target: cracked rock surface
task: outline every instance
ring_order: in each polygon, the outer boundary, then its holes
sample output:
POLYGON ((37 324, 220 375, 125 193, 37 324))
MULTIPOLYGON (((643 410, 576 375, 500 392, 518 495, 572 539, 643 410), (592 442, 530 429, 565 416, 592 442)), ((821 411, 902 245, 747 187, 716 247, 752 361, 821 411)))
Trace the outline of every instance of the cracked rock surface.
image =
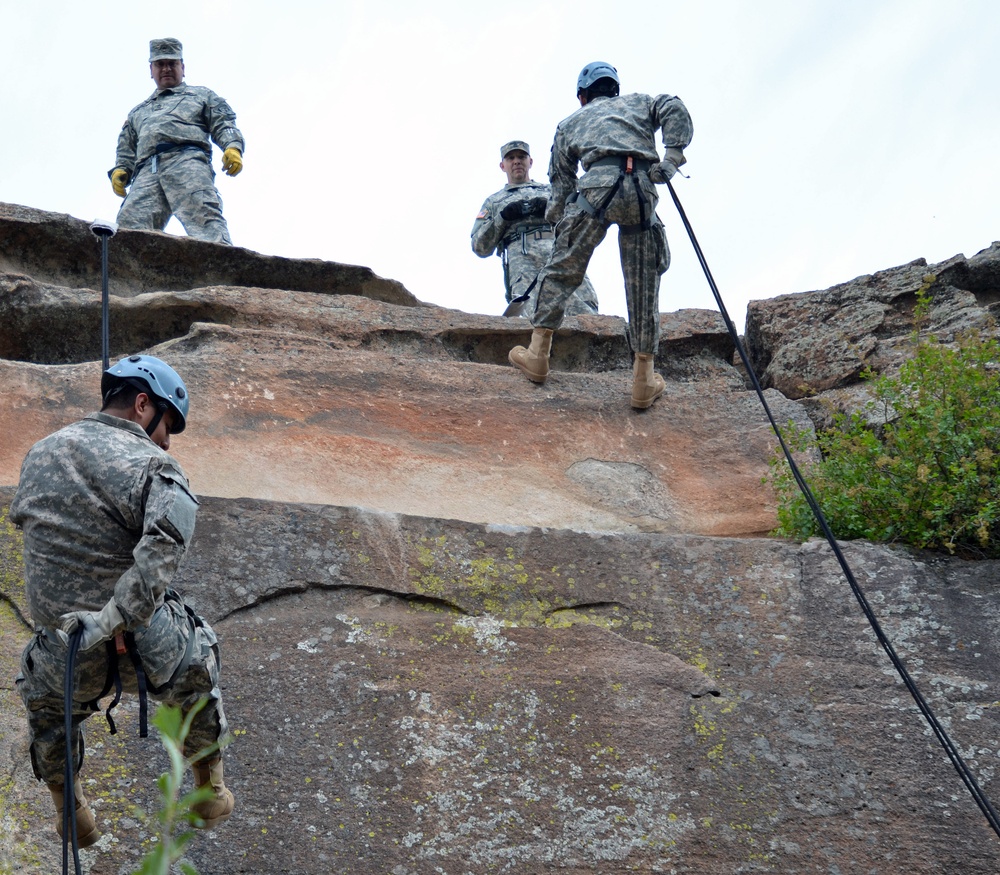
MULTIPOLYGON (((344 508, 206 498, 194 545, 177 584, 211 621, 222 639, 225 702, 236 740, 227 755, 227 779, 237 797, 237 813, 228 823, 193 843, 189 857, 201 873, 321 873, 359 867, 378 872, 816 872, 815 859, 829 860, 828 872, 988 873, 996 865, 988 829, 873 640, 826 544, 655 534, 594 534, 488 526, 344 508)), ((975 575, 958 560, 925 560, 861 544, 845 546, 850 560, 927 695, 988 787, 998 761, 996 691, 1000 599, 989 579, 998 563, 984 563, 975 575)), ((86 771, 99 820, 113 840, 84 852, 92 873, 119 873, 137 865, 150 829, 132 810, 155 811, 155 780, 167 761, 156 741, 138 739, 136 703, 124 702, 114 738, 99 716, 88 722, 86 771)), ((21 717, 8 691, 2 715, 7 756, 5 852, 20 860, 36 842, 38 859, 59 860, 47 799, 30 774, 21 717)), ((5 583, 2 658, 8 678, 25 635, 23 593, 5 583)), ((9 564, 17 539, 10 531, 0 544, 9 564)))
MULTIPOLYGON (((583 873, 994 874, 999 845, 877 643, 826 543, 794 544, 762 536, 774 525, 774 498, 760 482, 776 440, 733 361, 733 346, 718 315, 702 311, 663 313, 658 368, 668 380, 665 395, 645 414, 629 409, 630 358, 620 318, 598 316, 569 320, 554 340, 552 374, 544 386, 530 384, 505 362, 508 349, 528 339, 528 323, 423 306, 398 283, 352 266, 282 260, 157 234, 121 232, 112 240, 111 357, 142 350, 167 358, 185 377, 193 398, 190 426, 172 448, 202 500, 194 542, 176 583, 221 637, 225 705, 234 734, 225 769, 238 806, 232 820, 191 842, 186 861, 202 875, 370 872, 390 875, 583 873)), ((95 408, 100 375, 96 240, 79 220, 0 204, 0 678, 0 874, 59 871, 60 851, 47 792, 31 777, 22 707, 12 682, 28 634, 19 533, 6 520, 22 457, 35 440, 95 408)), ((973 563, 852 542, 843 547, 885 630, 989 796, 1000 753, 997 562, 973 563)), ((105 837, 81 854, 87 875, 130 874, 151 846, 157 777, 168 765, 157 739, 138 739, 138 701, 128 695, 116 712, 115 737, 99 715, 87 722, 86 787, 105 837)), ((851 350, 887 350, 881 313, 905 323, 905 301, 929 271, 918 263, 853 287, 822 299, 823 325, 836 324, 839 300, 858 329, 851 350)), ((778 300, 759 333, 773 363, 816 350, 807 373, 826 373, 831 342, 788 302, 778 300)), ((988 309, 995 277, 988 254, 934 271, 943 287, 962 288, 988 309)), ((779 422, 810 423, 805 407, 770 387, 766 394, 779 422)))

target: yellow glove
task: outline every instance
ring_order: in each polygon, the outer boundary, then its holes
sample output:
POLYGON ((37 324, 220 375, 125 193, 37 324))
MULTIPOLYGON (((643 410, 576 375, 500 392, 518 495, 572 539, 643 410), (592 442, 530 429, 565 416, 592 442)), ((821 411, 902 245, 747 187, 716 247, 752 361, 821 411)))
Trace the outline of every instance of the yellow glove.
POLYGON ((126 197, 126 186, 129 176, 128 172, 124 169, 120 168, 116 168, 111 175, 111 181, 114 193, 122 198, 126 197))
POLYGON ((235 176, 239 174, 243 166, 242 156, 240 150, 235 147, 230 147, 224 150, 222 161, 223 167, 226 173, 230 176, 235 176))

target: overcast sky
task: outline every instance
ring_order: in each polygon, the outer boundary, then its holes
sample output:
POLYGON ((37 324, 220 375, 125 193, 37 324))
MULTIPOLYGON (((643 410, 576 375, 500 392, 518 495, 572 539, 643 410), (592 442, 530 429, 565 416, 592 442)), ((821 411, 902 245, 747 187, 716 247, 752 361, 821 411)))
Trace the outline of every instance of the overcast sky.
MULTIPOLYGON (((174 2, 167 4, 1 0, 0 200, 89 219, 114 219, 119 203, 108 182, 117 136, 129 109, 150 94, 148 39, 173 35, 184 43, 187 83, 211 87, 231 103, 247 142, 243 173, 217 179, 234 243, 262 253, 360 264, 405 284, 419 299, 473 312, 500 314, 504 307, 500 261, 475 257, 468 237, 482 199, 503 185, 498 146, 515 137, 531 143, 536 180, 547 181, 548 154, 556 124, 576 108, 575 79, 586 62, 603 59, 618 67, 623 90, 681 96, 692 114, 695 133, 678 191, 734 323, 742 330, 748 300, 822 288, 918 258, 939 261, 961 252, 970 256, 1000 237, 1000 127, 996 91, 1000 76, 1000 4, 993 0, 702 0, 642 2, 379 2, 174 2)), ((674 262, 661 287, 661 310, 716 306, 665 186, 658 211, 666 225, 674 262)), ((596 254, 590 272, 604 312, 624 316, 624 297, 614 231, 596 254)))

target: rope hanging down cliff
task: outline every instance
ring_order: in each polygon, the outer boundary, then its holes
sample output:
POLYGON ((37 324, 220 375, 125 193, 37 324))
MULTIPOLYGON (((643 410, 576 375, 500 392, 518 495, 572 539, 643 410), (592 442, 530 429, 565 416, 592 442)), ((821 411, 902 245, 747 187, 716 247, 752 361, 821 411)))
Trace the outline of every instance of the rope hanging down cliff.
POLYGON ((75 808, 76 799, 74 765, 74 753, 71 748, 71 743, 73 720, 73 694, 75 665, 83 635, 82 625, 70 636, 66 660, 64 687, 64 712, 65 718, 64 729, 66 741, 66 757, 64 777, 64 803, 62 827, 63 850, 62 863, 62 875, 68 875, 70 854, 71 849, 75 875, 81 875, 81 866, 75 808))
POLYGON ((1000 817, 981 788, 950 737, 935 715, 882 628, 868 600, 856 579, 820 507, 798 467, 765 398, 761 385, 727 311, 692 227, 669 179, 666 184, 712 292, 728 331, 785 456, 795 481, 805 498, 832 550, 863 612, 881 645, 975 801, 996 834, 1000 837, 1000 817))

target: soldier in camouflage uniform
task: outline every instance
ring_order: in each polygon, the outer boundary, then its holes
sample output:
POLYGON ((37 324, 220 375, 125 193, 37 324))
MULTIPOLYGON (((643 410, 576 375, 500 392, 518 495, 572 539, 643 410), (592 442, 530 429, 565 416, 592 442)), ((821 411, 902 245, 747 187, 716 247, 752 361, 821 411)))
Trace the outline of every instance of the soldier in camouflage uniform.
POLYGON ((84 753, 83 725, 118 677, 126 689, 136 691, 141 670, 151 696, 187 711, 202 699, 207 704, 196 714, 186 744, 187 755, 202 757, 192 765, 196 786, 211 786, 214 795, 195 807, 206 829, 230 817, 235 801, 223 782, 222 758, 216 746, 229 734, 219 686, 219 650, 215 632, 169 587, 193 537, 197 502, 178 463, 167 453, 172 436, 184 431, 190 401, 181 379, 164 361, 148 356, 131 356, 108 369, 102 379, 103 409, 39 441, 26 455, 9 518, 23 529, 26 594, 34 632, 23 652, 16 684, 28 713, 31 764, 37 779, 46 781, 57 809, 57 830, 62 834, 67 746, 73 752, 74 796, 79 846, 89 846, 101 836, 79 779, 84 753), (81 634, 73 693, 73 738, 65 739, 65 669, 70 633, 81 634))
POLYGON ((635 354, 631 403, 637 409, 648 408, 665 390, 665 381, 652 368, 659 341, 659 281, 669 265, 669 252, 663 227, 654 210, 659 199, 653 184, 667 182, 685 160, 683 151, 693 136, 689 113, 679 98, 670 95, 620 94, 617 70, 607 63, 590 63, 580 74, 577 94, 582 108, 558 125, 552 150, 549 172, 552 191, 545 218, 557 228, 552 254, 539 279, 538 305, 532 320, 534 329, 530 346, 511 349, 509 360, 534 382, 543 383, 548 373, 552 333, 562 322, 566 302, 583 275, 596 246, 603 240, 611 224, 619 225, 619 243, 629 318, 629 341, 635 354), (660 161, 653 135, 660 129, 666 156, 660 161), (577 169, 582 163, 584 176, 577 178, 577 169))
POLYGON ((228 227, 222 213, 222 201, 214 181, 211 139, 223 152, 222 165, 227 175, 236 176, 243 167, 244 140, 235 123, 235 114, 224 99, 206 87, 185 85, 181 42, 168 38, 150 41, 150 72, 158 88, 150 97, 130 111, 118 139, 115 168, 108 172, 114 192, 125 199, 118 213, 117 224, 124 229, 164 230, 172 214, 177 216, 190 237, 231 245, 228 227))
MULTIPOLYGON (((506 300, 510 305, 503 315, 526 315, 534 313, 537 297, 537 276, 551 253, 554 235, 552 226, 545 222, 544 215, 551 186, 531 181, 529 174, 532 163, 528 143, 515 140, 502 145, 500 167, 507 176, 508 182, 503 189, 487 198, 475 220, 472 232, 472 249, 479 257, 487 257, 495 251, 503 260, 506 300)), ((589 279, 585 276, 566 303, 565 314, 569 316, 598 312, 597 296, 589 279)))

